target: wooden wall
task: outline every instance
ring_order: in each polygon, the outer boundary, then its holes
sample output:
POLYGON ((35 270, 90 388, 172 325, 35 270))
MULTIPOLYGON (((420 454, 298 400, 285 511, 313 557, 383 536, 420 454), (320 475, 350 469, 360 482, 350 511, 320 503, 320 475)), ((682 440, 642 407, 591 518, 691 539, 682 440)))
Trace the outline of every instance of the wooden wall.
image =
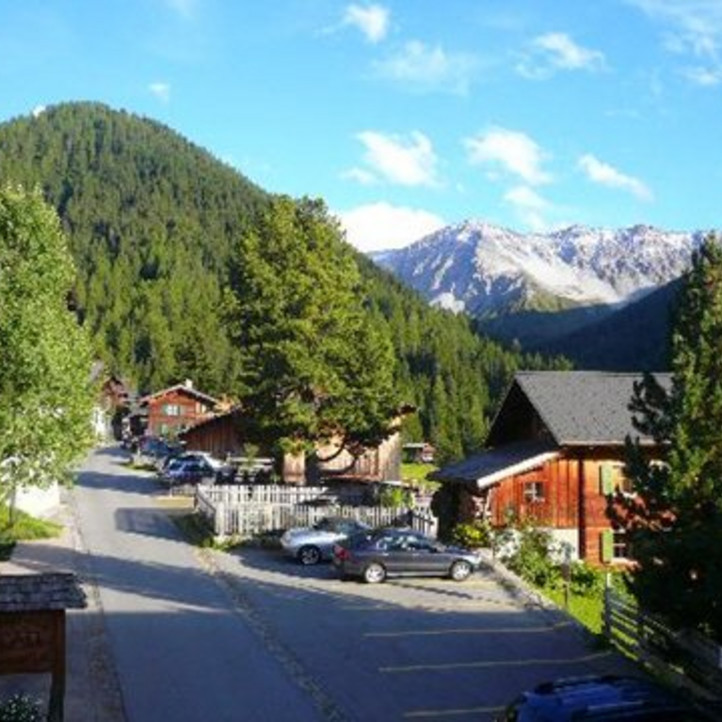
POLYGON ((621 448, 600 448, 569 449, 567 457, 549 461, 537 469, 509 477, 487 490, 488 502, 492 523, 503 527, 508 521, 508 513, 512 512, 515 518, 558 529, 579 529, 579 556, 594 565, 603 565, 602 546, 602 534, 613 527, 607 513, 607 497, 604 492, 602 481, 602 466, 613 464, 619 474, 624 460, 621 448), (525 483, 538 481, 544 485, 544 500, 529 502, 524 495, 525 483))
POLYGON ((212 411, 209 405, 199 400, 194 396, 178 389, 150 399, 147 403, 148 411, 148 421, 147 432, 152 435, 171 435, 179 432, 209 417, 212 411), (175 415, 167 414, 165 409, 169 404, 179 407, 179 414, 175 415))
POLYGON ((579 524, 579 463, 574 459, 561 458, 547 462, 537 469, 512 476, 495 486, 491 492, 491 506, 492 520, 494 524, 502 525, 507 522, 509 513, 522 520, 532 520, 541 525, 557 528, 576 528, 579 524), (541 482, 543 490, 543 500, 529 501, 525 498, 526 483, 541 482))

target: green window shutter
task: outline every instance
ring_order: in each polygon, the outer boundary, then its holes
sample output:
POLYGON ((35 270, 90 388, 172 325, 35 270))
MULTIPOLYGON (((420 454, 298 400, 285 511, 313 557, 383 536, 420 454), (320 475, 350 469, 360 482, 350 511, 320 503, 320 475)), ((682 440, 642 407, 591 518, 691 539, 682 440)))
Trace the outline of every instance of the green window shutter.
POLYGON ((606 496, 612 494, 614 491, 614 468, 612 464, 604 463, 599 467, 600 487, 600 493, 606 496))
POLYGON ((613 546, 613 532, 610 528, 600 533, 601 561, 607 564, 613 560, 614 549, 613 546))

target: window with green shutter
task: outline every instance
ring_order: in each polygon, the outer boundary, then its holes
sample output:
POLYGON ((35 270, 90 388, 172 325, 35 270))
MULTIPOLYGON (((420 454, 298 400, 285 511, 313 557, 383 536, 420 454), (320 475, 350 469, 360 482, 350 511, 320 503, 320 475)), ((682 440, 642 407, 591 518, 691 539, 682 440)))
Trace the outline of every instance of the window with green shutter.
POLYGON ((614 533, 612 529, 608 529, 601 532, 600 538, 601 556, 601 561, 605 563, 610 563, 614 557, 614 533))
POLYGON ((600 488, 600 493, 606 496, 614 493, 615 468, 613 464, 609 463, 604 463, 599 466, 600 488))

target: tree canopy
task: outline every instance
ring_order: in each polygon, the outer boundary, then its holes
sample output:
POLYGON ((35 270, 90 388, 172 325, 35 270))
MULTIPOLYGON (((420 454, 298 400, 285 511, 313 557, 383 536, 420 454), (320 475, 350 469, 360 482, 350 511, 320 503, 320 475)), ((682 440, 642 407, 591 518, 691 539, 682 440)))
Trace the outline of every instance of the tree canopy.
POLYGON ((91 355, 88 339, 67 306, 67 298, 75 276, 72 262, 56 213, 45 204, 39 193, 24 192, 20 187, 0 188, 0 496, 7 495, 20 485, 32 484, 41 486, 63 477, 69 466, 91 441, 91 411, 95 396, 91 381, 91 355))
POLYGON ((664 615, 678 626, 697 628, 711 633, 722 643, 722 434, 722 257, 722 248, 718 239, 710 236, 694 255, 691 268, 684 278, 674 321, 672 336, 672 386, 667 391, 649 374, 637 385, 630 407, 634 414, 637 427, 654 438, 664 455, 663 463, 652 463, 640 443, 627 440, 627 470, 637 495, 618 497, 616 516, 629 532, 632 556, 639 564, 630 574, 631 587, 642 604, 650 610, 664 615))
POLYGON ((249 231, 240 239, 234 266, 232 293, 227 314, 232 339, 239 345, 241 374, 238 395, 246 412, 259 422, 265 438, 281 439, 291 447, 338 438, 349 448, 375 445, 390 432, 398 404, 392 384, 394 359, 386 325, 375 323, 364 308, 360 274, 350 251, 339 241, 341 232, 320 201, 276 198, 255 229, 249 231))

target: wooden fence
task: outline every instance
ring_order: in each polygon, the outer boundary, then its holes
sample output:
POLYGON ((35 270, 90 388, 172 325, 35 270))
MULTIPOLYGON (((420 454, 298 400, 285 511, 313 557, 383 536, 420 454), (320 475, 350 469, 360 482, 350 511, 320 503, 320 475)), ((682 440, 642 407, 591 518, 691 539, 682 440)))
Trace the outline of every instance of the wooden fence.
POLYGON ((247 538, 257 534, 300 526, 311 526, 324 517, 333 516, 353 518, 366 523, 373 527, 396 525, 409 526, 433 537, 436 532, 436 521, 428 509, 422 508, 365 506, 340 503, 318 503, 329 498, 324 496, 329 490, 325 487, 291 487, 250 485, 246 486, 219 487, 200 485, 195 488, 195 508, 207 521, 217 538, 239 537, 247 538))
POLYGON ((717 698, 722 697, 722 647, 697 632, 673 630, 657 618, 641 610, 635 602, 616 593, 608 586, 605 592, 603 625, 605 636, 619 649, 663 676, 671 676, 675 682, 684 685, 691 683, 694 688, 717 698))

